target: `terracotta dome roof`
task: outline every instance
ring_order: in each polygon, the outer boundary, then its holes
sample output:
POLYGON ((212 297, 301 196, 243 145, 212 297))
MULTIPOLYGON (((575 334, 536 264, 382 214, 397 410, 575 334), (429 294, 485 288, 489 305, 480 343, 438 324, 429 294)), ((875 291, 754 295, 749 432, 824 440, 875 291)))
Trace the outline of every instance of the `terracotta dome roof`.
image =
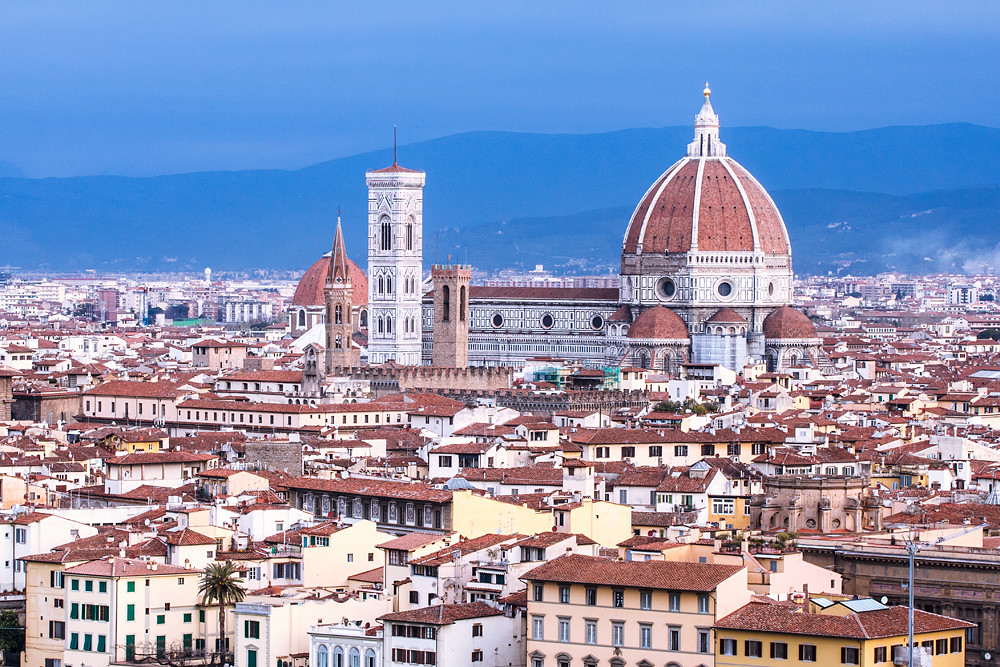
POLYGON ((688 327, 681 317, 666 307, 657 305, 645 311, 639 315, 629 329, 627 338, 667 339, 672 340, 689 339, 688 327))
POLYGON ((609 322, 625 322, 627 323, 632 321, 632 315, 631 308, 627 305, 621 305, 608 319, 609 322))
POLYGON ((650 187, 633 214, 626 233, 623 250, 627 253, 643 253, 688 252, 692 250, 692 237, 697 234, 697 251, 761 251, 771 254, 788 254, 790 245, 783 221, 774 203, 760 184, 737 162, 727 157, 684 158, 671 167, 650 187))
POLYGON ((788 306, 782 306, 771 313, 764 319, 762 328, 766 339, 813 339, 818 337, 815 327, 806 315, 799 311, 788 306))
POLYGON ((771 254, 790 254, 790 244, 782 218, 769 195, 750 173, 726 154, 726 146, 719 141, 719 122, 706 94, 704 105, 695 120, 695 139, 688 147, 687 156, 673 165, 657 179, 642 198, 631 217, 623 245, 623 253, 671 253, 733 251, 756 251, 771 254))
POLYGON ((706 322, 707 323, 730 324, 728 323, 746 324, 747 320, 733 309, 728 307, 724 307, 715 312, 706 322))
MULTIPOLYGON (((293 297, 292 306, 321 306, 325 304, 324 290, 330 262, 330 254, 326 254, 314 263, 306 272, 300 280, 293 297)), ((368 288, 367 279, 363 271, 352 261, 348 259, 352 289, 352 305, 357 306, 366 305, 368 300, 368 288)))

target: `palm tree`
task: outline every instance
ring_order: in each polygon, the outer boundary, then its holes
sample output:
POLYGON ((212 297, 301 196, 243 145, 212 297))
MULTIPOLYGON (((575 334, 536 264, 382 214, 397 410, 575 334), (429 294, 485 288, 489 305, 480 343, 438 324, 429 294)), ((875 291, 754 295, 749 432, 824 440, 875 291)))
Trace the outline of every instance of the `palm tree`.
POLYGON ((223 662, 222 657, 226 652, 225 638, 226 640, 225 623, 226 607, 242 601, 246 593, 245 589, 238 579, 235 565, 231 560, 224 563, 210 563, 204 568, 199 585, 199 591, 204 605, 208 606, 214 604, 218 604, 219 622, 219 648, 217 652, 219 664, 223 662))

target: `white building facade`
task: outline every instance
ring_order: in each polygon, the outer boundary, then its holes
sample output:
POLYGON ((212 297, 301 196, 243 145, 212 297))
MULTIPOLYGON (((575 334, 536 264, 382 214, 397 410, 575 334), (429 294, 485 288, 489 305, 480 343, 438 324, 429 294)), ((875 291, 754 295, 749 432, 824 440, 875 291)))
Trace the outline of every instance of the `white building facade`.
POLYGON ((388 168, 368 171, 366 177, 369 192, 368 215, 368 303, 369 325, 368 362, 378 364, 392 361, 404 365, 420 365, 422 361, 421 287, 422 275, 422 211, 424 172, 404 168, 395 163, 388 168))

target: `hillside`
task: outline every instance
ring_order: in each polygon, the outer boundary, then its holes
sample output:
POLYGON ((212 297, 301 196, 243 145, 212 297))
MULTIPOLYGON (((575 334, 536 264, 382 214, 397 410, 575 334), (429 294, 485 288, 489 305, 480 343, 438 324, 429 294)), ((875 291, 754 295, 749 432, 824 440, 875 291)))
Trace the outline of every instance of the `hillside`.
MULTIPOLYGON (((268 170, 196 173, 144 178, 106 176, 51 179, 0 178, 0 263, 57 270, 176 269, 304 268, 330 244, 337 207, 342 207, 348 251, 364 264, 366 195, 363 171, 392 162, 387 150, 324 162, 296 171, 268 170)), ((772 192, 790 228, 797 270, 830 270, 849 260, 857 267, 893 264, 879 253, 895 252, 909 263, 929 244, 945 253, 998 246, 996 187, 1000 182, 1000 129, 961 124, 916 127, 894 127, 851 133, 826 133, 766 128, 723 128, 730 154, 744 165, 772 192)), ((629 130, 595 135, 545 135, 483 132, 460 134, 400 148, 400 163, 427 171, 424 245, 427 264, 448 254, 486 269, 521 264, 565 264, 560 258, 585 258, 591 268, 614 265, 630 210, 656 176, 682 154, 692 130, 675 128, 629 130)))

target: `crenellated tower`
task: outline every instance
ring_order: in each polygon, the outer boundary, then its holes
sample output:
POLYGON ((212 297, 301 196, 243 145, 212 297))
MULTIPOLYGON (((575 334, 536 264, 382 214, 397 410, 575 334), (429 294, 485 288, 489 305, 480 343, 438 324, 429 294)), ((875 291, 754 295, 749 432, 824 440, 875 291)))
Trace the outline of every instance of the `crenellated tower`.
POLYGON ((469 287, 471 280, 471 267, 467 265, 434 265, 432 269, 432 280, 434 285, 433 365, 439 367, 468 368, 468 305, 469 287))
POLYGON ((404 168, 394 162, 392 166, 366 172, 369 195, 368 280, 369 321, 368 332, 368 361, 373 365, 391 361, 403 365, 420 365, 422 361, 421 285, 422 275, 422 202, 425 172, 404 168))

